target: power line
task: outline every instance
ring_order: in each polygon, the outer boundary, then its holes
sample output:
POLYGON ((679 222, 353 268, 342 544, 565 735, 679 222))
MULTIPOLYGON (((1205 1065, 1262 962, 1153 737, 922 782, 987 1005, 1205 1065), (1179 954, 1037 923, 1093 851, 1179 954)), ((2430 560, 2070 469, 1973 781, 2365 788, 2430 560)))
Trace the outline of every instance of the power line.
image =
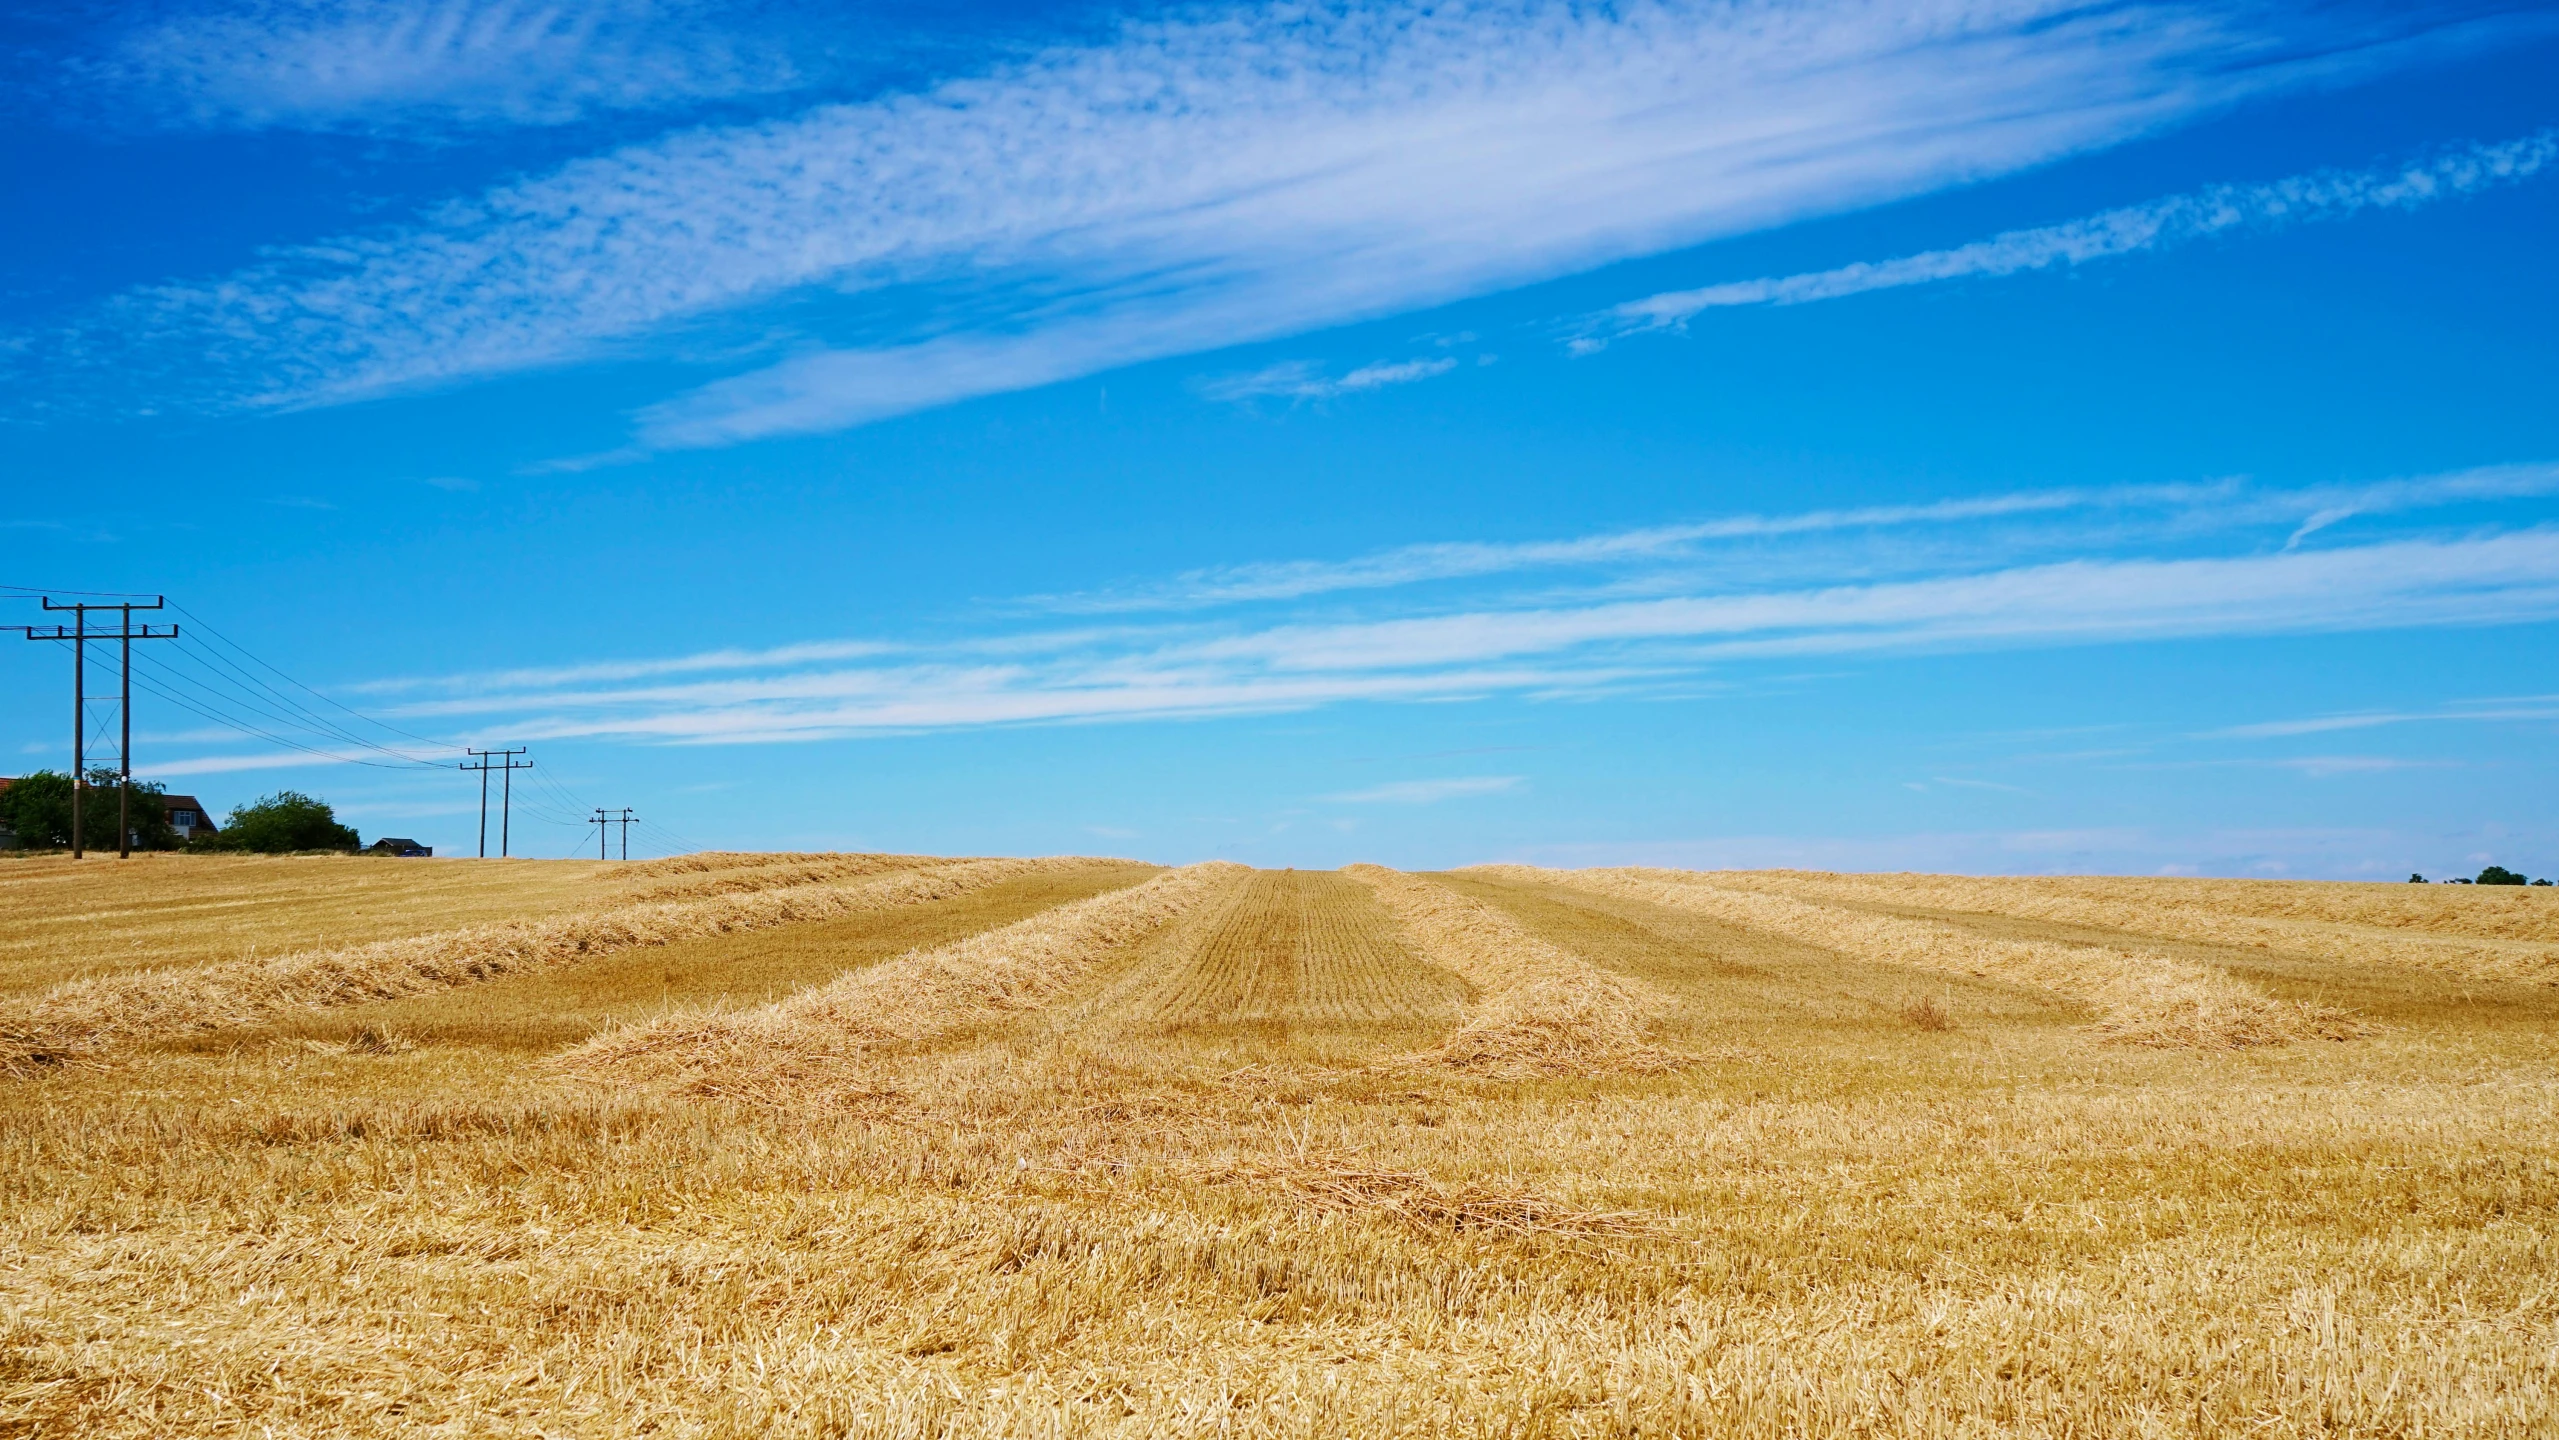
MULTIPOLYGON (((412 763, 441 768, 441 762, 427 760, 383 744, 323 716, 231 663, 226 657, 183 641, 179 650, 206 666, 206 681, 190 681, 211 695, 219 685, 224 701, 243 706, 287 726, 314 734, 336 743, 351 745, 412 763)), ((434 748, 449 752, 458 747, 426 741, 434 748)))
POLYGON ((644 832, 659 836, 660 847, 672 854, 699 852, 712 848, 664 826, 643 820, 641 825, 644 832))
POLYGON ((183 606, 176 606, 178 612, 196 622, 201 629, 242 656, 298 689, 355 718, 408 739, 440 749, 451 749, 450 743, 424 737, 354 709, 307 685, 249 651, 183 606))
POLYGON ((196 692, 199 702, 185 706, 198 715, 237 731, 294 749, 348 763, 371 765, 383 768, 441 770, 441 762, 428 761, 335 732, 316 729, 255 700, 220 690, 196 676, 156 662, 149 667, 164 681, 196 692), (390 761, 367 760, 326 750, 278 734, 254 721, 246 720, 229 708, 237 706, 279 726, 315 735, 325 743, 348 745, 390 757, 390 761))
MULTIPOLYGON (((329 761, 395 770, 441 770, 441 765, 400 757, 394 762, 365 759, 328 750, 274 732, 234 714, 206 706, 222 706, 229 697, 214 696, 200 703, 178 694, 145 677, 137 675, 136 682, 146 690, 195 715, 232 731, 329 761)), ((183 673, 153 665, 165 681, 189 686, 211 697, 209 688, 183 673)))
POLYGON ((34 587, 0 584, 0 591, 6 591, 21 597, 45 595, 68 595, 119 600, 128 598, 137 599, 149 592, 94 592, 68 589, 60 587, 34 587))

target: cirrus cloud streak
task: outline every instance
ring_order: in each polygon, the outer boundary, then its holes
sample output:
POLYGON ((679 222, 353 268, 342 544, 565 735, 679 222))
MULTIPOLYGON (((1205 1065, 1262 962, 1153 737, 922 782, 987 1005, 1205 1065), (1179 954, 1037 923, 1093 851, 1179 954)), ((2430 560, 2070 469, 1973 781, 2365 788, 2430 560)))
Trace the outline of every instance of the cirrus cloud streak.
POLYGON ((707 329, 800 335, 805 350, 644 410, 638 439, 663 449, 822 430, 1164 356, 1305 332, 1997 175, 2138 135, 2269 89, 2391 61, 2474 23, 2457 11, 2271 6, 2224 0, 1736 0, 1643 0, 1608 7, 1549 0, 1207 8, 1130 24, 1105 43, 1059 47, 932 87, 755 124, 701 129, 579 160, 387 229, 293 249, 222 279, 138 289, 17 350, 54 391, 70 378, 208 405, 312 405, 618 354, 662 353, 707 329))

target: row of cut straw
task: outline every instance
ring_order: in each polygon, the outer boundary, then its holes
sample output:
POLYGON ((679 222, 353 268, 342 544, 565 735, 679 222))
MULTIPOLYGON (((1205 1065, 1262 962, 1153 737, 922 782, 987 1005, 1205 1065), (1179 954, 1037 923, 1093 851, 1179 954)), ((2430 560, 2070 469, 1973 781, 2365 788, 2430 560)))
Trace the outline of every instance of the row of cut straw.
POLYGON ((2235 1048, 2317 1038, 2341 1039, 2368 1032, 2370 1026, 2335 1008, 2275 999, 2223 971, 2151 950, 1993 938, 1951 924, 1869 914, 1842 907, 1724 886, 1698 873, 1639 869, 1550 871, 1514 866, 1490 866, 1474 872, 1632 899, 1706 916, 1719 922, 1797 940, 1861 960, 2034 986, 2082 1003, 2097 1013, 2095 1032, 2122 1043, 2167 1047, 2235 1048))
POLYGON ((2166 938, 2447 974, 2474 980, 2559 981, 2559 944, 2497 937, 2437 934, 2343 920, 2252 916, 2159 899, 2146 887, 2118 882, 2038 882, 1935 875, 1850 875, 1779 871, 1775 872, 1715 872, 1711 882, 1721 887, 1787 894, 1815 900, 1847 899, 1923 908, 1994 913, 2089 927, 2137 931, 2166 938))
POLYGON ((881 1047, 925 1041, 1048 1004, 1086 980, 1110 957, 1240 883, 1250 870, 1229 862, 1209 862, 1162 873, 1140 885, 1067 904, 948 945, 914 951, 754 1010, 678 1015, 602 1035, 553 1062, 562 1070, 599 1079, 642 1079, 671 1084, 689 1093, 780 1100, 841 1086, 858 1073, 860 1061, 881 1047))
POLYGON ((1437 882, 1373 865, 1348 866, 1344 872, 1366 884, 1399 922, 1420 958, 1466 979, 1479 993, 1470 1018, 1426 1058, 1436 1063, 1489 1076, 1510 1077, 1657 1069, 1666 1061, 1644 1041, 1648 1026, 1667 1006, 1667 998, 1639 981, 1607 971, 1527 932, 1508 917, 1437 882))
POLYGON ((1090 861, 1062 859, 975 861, 887 875, 855 885, 809 884, 745 895, 632 905, 536 920, 495 923, 348 947, 70 982, 0 1012, 0 1074, 19 1073, 135 1040, 175 1039, 265 1024, 294 1011, 337 1007, 431 993, 614 952, 942 900, 1041 871, 1086 866, 1090 861))

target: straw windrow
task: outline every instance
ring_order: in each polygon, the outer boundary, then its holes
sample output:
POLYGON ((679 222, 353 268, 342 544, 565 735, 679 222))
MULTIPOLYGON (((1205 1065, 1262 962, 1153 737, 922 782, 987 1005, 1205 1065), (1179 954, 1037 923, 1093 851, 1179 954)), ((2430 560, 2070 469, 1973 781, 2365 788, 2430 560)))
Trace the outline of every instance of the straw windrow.
MULTIPOLYGON (((2351 891, 2325 912, 2298 899, 2296 890, 2274 892, 2293 906, 2293 913, 2246 914, 2215 907, 2217 882, 2190 881, 2155 893, 2181 899, 2155 898, 2142 881, 1998 878, 1908 874, 1869 875, 1790 871, 1715 872, 1711 882, 1719 887, 1785 894, 1816 901, 1842 899, 1922 908, 2000 914, 2086 927, 2141 932, 2166 938, 2400 969, 2421 969, 2475 980, 2559 983, 2559 944, 2532 930, 2533 914, 2427 915, 2429 920, 2467 921, 2485 933, 2435 933, 2404 928, 2414 904, 2390 908, 2351 891)), ((2445 904, 2429 891, 2417 899, 2445 904)))
POLYGON ((1223 861, 1169 871, 1131 888, 1070 903, 953 944, 904 955, 757 1009, 670 1017, 608 1033, 557 1059, 559 1068, 591 1077, 658 1081, 696 1095, 786 1100, 857 1085, 860 1060, 879 1047, 923 1041, 1048 1004, 1084 981, 1101 961, 1245 879, 1248 868, 1223 861))
POLYGON ((1694 872, 1627 870, 1550 871, 1518 866, 1486 866, 1474 872, 1638 900, 1708 916, 1721 922, 1786 937, 1860 959, 2035 986, 2076 1001, 2098 1012, 2093 1030, 2111 1041, 2156 1047, 2239 1048, 2309 1039, 2345 1039, 2370 1032, 2371 1026, 2333 1008, 2275 999, 2222 971, 2143 949, 1990 938, 1947 923, 1880 916, 1778 895, 1722 887, 1694 872))
POLYGON ((633 905, 539 920, 482 925, 361 945, 170 971, 146 972, 71 982, 0 1012, 0 1074, 19 1074, 86 1057, 115 1044, 189 1037, 260 1025, 287 1014, 431 993, 619 951, 948 899, 1038 871, 1090 864, 1076 859, 978 861, 890 874, 855 885, 807 884, 743 895, 633 905))
POLYGON ((1502 914, 1435 882, 1374 865, 1347 866, 1345 872, 1368 885, 1400 923, 1418 955, 1470 981, 1480 993, 1471 1018, 1425 1058, 1433 1063, 1502 1078, 1664 1069, 1667 1057, 1644 1042, 1648 1023, 1668 1002, 1642 983, 1609 972, 1530 934, 1502 914))
POLYGON ((971 862, 924 856, 854 853, 829 856, 792 856, 769 863, 709 867, 693 872, 669 872, 663 876, 638 877, 621 898, 628 902, 705 898, 717 895, 754 893, 803 885, 839 882, 889 873, 938 869, 971 862))

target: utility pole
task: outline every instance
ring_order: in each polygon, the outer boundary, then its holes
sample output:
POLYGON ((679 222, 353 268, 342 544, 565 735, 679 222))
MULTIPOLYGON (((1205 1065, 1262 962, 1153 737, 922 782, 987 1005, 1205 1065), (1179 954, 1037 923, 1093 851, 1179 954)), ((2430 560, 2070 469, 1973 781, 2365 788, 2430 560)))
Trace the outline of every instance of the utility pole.
POLYGON ((130 858, 132 831, 130 826, 131 764, 131 642, 137 639, 174 639, 179 634, 176 625, 159 631, 147 623, 137 632, 131 619, 135 610, 151 611, 163 608, 166 597, 156 597, 149 605, 124 602, 113 604, 57 604, 46 596, 41 603, 46 611, 74 613, 74 626, 20 627, 28 640, 70 641, 74 649, 74 714, 72 794, 72 847, 74 859, 85 857, 83 794, 88 784, 86 756, 88 698, 85 687, 85 649, 92 640, 116 639, 120 645, 120 691, 117 697, 120 715, 118 845, 119 859, 130 858), (86 618, 91 610, 120 612, 117 632, 91 631, 86 618))
POLYGON ((620 859, 628 861, 628 827, 636 818, 629 807, 623 807, 619 818, 609 814, 604 807, 597 807, 589 823, 595 824, 598 829, 599 861, 607 859, 605 827, 619 824, 623 828, 620 840, 620 859))
POLYGON ((529 759, 518 763, 515 757, 526 755, 525 749, 469 750, 465 753, 475 759, 457 764, 457 768, 466 771, 477 770, 481 777, 481 793, 478 858, 486 858, 486 814, 488 794, 487 778, 492 769, 503 773, 501 829, 501 857, 508 855, 511 815, 511 777, 514 770, 534 768, 529 759))

